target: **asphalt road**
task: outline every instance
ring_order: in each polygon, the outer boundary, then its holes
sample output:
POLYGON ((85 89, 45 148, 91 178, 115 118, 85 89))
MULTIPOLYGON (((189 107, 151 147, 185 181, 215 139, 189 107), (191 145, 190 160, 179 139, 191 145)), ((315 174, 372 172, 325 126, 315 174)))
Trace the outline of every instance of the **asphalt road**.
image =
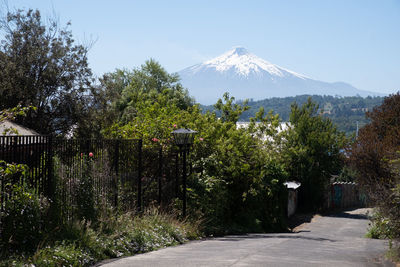
POLYGON ((230 236, 190 242, 185 244, 131 257, 115 260, 101 265, 105 267, 142 266, 265 266, 395 266, 383 259, 383 255, 388 247, 388 241, 368 239, 364 237, 369 222, 366 216, 367 209, 359 209, 328 216, 317 216, 310 222, 296 228, 297 232, 293 233, 269 234, 250 234, 242 236, 230 236))

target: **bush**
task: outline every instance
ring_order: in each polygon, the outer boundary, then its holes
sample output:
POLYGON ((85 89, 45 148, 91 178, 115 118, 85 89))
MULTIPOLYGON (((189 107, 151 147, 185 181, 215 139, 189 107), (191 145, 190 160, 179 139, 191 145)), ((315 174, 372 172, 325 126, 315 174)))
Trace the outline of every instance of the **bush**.
POLYGON ((381 239, 391 238, 392 236, 393 227, 391 224, 390 220, 389 220, 383 216, 382 215, 378 210, 373 216, 371 219, 371 223, 367 233, 366 235, 368 238, 381 239))
POLYGON ((29 189, 25 186, 13 185, 10 198, 5 203, 4 209, 1 215, 2 221, 1 234, 2 252, 31 252, 36 249, 44 234, 46 213, 47 213, 49 207, 49 203, 47 199, 41 196, 39 196, 31 189, 29 189))
POLYGON ((47 247, 42 249, 38 251, 32 259, 32 263, 38 266, 87 266, 91 265, 95 263, 95 259, 88 252, 77 246, 73 244, 63 244, 63 243, 54 247, 47 247))
POLYGON ((6 198, 3 208, 0 215, 1 220, 0 229, 0 250, 3 255, 14 252, 31 252, 35 250, 41 239, 44 233, 45 225, 44 219, 49 209, 49 201, 42 196, 39 196, 31 187, 27 185, 26 174, 28 169, 25 165, 17 164, 10 164, 0 161, 0 175, 4 188, 3 193, 6 198))
POLYGON ((33 264, 37 266, 90 266, 104 259, 133 255, 138 253, 142 253, 158 249, 164 247, 183 243, 191 239, 196 239, 201 236, 197 223, 193 223, 186 221, 178 221, 174 215, 161 213, 155 207, 147 210, 141 215, 136 215, 129 213, 118 215, 114 212, 108 216, 99 218, 97 225, 93 225, 85 220, 81 221, 77 221, 72 224, 66 225, 51 234, 50 239, 44 240, 42 235, 41 241, 43 248, 38 247, 37 251, 31 256, 20 251, 16 254, 9 254, 7 258, 0 262, 0 266, 20 266, 28 264, 33 264))
POLYGON ((190 239, 194 239, 200 237, 198 228, 193 227, 191 223, 178 221, 174 216, 161 213, 156 208, 150 208, 142 216, 135 216, 131 213, 127 213, 117 216, 116 214, 107 218, 100 218, 96 231, 84 224, 75 224, 75 233, 80 233, 80 237, 74 242, 81 250, 89 253, 90 257, 94 258, 98 260, 102 259, 133 255, 150 251, 163 247, 179 244, 185 242, 190 239))

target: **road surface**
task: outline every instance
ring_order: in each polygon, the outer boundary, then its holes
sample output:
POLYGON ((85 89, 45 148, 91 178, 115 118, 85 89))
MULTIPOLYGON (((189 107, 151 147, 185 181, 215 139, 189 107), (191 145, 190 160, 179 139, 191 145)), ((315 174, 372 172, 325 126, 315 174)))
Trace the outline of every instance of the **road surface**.
POLYGON ((295 233, 267 234, 251 234, 240 236, 229 236, 190 242, 179 246, 167 248, 152 252, 115 260, 101 265, 105 267, 144 266, 267 266, 395 266, 383 259, 384 254, 388 247, 388 241, 369 239, 364 237, 369 222, 366 215, 368 209, 358 209, 328 216, 317 216, 312 221, 297 228, 295 233))

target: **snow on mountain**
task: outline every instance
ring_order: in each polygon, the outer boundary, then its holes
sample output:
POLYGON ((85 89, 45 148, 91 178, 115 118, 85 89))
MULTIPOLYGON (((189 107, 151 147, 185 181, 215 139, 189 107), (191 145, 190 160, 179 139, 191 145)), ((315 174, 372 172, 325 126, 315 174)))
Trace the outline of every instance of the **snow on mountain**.
POLYGON ((189 89, 189 93, 194 96, 197 101, 202 104, 212 104, 216 102, 218 98, 221 98, 224 92, 228 92, 237 99, 251 99, 258 100, 273 97, 282 97, 306 94, 351 96, 358 95, 363 96, 380 94, 360 90, 346 83, 340 82, 334 83, 330 83, 314 80, 306 76, 278 66, 256 56, 242 47, 236 47, 231 50, 215 58, 200 64, 195 65, 178 72, 182 80, 182 84, 189 89))
POLYGON ((205 62, 199 65, 195 65, 193 70, 195 71, 203 69, 204 67, 209 68, 215 68, 216 71, 222 72, 227 71, 233 68, 238 75, 247 76, 251 73, 257 73, 265 71, 272 75, 283 77, 288 73, 303 79, 305 76, 285 69, 277 66, 250 53, 246 49, 242 47, 237 47, 220 56, 205 62))

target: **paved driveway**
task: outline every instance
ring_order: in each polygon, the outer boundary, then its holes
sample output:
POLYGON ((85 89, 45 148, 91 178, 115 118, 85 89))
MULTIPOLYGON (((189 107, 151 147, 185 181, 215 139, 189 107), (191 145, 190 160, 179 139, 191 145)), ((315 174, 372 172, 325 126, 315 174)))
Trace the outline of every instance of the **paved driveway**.
POLYGON ((366 209, 360 209, 333 215, 314 218, 312 222, 304 225, 298 229, 296 233, 268 234, 252 234, 241 236, 230 236, 199 241, 190 242, 184 245, 164 249, 148 253, 116 260, 103 265, 108 267, 117 266, 393 266, 388 262, 384 261, 382 257, 388 246, 387 241, 364 238, 368 224, 366 209))

